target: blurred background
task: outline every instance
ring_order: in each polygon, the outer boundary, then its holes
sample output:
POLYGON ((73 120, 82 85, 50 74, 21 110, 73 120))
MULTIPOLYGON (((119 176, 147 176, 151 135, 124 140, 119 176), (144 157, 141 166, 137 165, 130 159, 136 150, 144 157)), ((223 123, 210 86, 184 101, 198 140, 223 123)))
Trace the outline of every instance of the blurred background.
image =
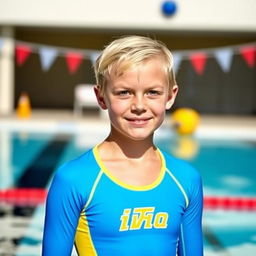
POLYGON ((170 1, 150 0, 110 1, 56 0, 32 1, 0 0, 0 228, 0 255, 40 255, 43 225, 45 196, 53 174, 59 165, 81 154, 106 137, 109 130, 106 112, 98 108, 92 89, 95 80, 92 66, 100 51, 112 40, 124 35, 143 35, 163 41, 173 53, 176 76, 180 91, 173 109, 168 112, 164 124, 155 137, 156 144, 162 149, 193 164, 203 177, 205 194, 204 231, 205 255, 249 256, 256 255, 256 171, 255 167, 256 149, 256 2, 252 0, 239 1, 235 0, 198 0, 190 1, 180 0, 170 1))

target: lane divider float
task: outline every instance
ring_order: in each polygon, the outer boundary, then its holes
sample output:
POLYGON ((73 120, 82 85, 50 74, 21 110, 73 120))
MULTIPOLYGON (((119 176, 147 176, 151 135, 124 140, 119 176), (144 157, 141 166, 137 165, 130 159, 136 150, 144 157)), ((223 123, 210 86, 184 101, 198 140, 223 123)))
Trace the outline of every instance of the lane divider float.
POLYGON ((205 196, 204 199, 204 208, 206 209, 215 210, 219 209, 226 210, 248 211, 256 211, 256 198, 254 197, 223 197, 209 196, 205 196))
POLYGON ((36 188, 10 188, 12 189, 0 190, 0 203, 5 203, 14 205, 19 206, 37 206, 37 205, 45 203, 46 196, 48 191, 46 189, 36 188))
MULTIPOLYGON (((47 189, 37 188, 12 188, 10 189, 0 190, 0 204, 5 203, 14 205, 19 206, 35 206, 46 203, 45 202, 47 194, 47 189)), ((204 210, 216 210, 220 209, 225 210, 250 211, 256 211, 256 197, 233 197, 217 196, 219 197, 213 196, 204 196, 204 210)))

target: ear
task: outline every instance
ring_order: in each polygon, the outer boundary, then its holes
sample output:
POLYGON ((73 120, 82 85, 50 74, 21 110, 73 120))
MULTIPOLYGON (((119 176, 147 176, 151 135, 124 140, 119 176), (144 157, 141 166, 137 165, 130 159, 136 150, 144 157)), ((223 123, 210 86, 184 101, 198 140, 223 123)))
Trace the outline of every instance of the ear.
POLYGON ((170 109, 174 103, 179 89, 178 86, 179 85, 174 85, 172 88, 168 97, 168 101, 166 103, 166 110, 170 109))
POLYGON ((106 106, 104 98, 101 94, 100 87, 97 85, 94 86, 94 90, 99 106, 104 110, 108 109, 107 108, 107 106, 106 106))

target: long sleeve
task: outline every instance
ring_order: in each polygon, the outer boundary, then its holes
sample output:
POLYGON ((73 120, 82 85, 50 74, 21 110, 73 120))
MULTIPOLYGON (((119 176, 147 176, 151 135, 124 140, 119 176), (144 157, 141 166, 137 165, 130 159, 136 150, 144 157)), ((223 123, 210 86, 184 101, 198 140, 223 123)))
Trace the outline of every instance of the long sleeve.
POLYGON ((45 256, 61 255, 62 256, 71 255, 77 225, 82 205, 81 198, 80 198, 72 179, 70 179, 69 170, 64 170, 67 168, 63 168, 57 172, 50 187, 47 199, 46 206, 45 222, 43 240, 43 246, 42 255, 45 256))
POLYGON ((203 256, 203 250, 202 227, 202 218, 203 200, 202 183, 200 175, 196 175, 191 183, 190 199, 188 207, 187 207, 183 216, 181 225, 180 230, 179 242, 178 247, 178 256, 203 256))

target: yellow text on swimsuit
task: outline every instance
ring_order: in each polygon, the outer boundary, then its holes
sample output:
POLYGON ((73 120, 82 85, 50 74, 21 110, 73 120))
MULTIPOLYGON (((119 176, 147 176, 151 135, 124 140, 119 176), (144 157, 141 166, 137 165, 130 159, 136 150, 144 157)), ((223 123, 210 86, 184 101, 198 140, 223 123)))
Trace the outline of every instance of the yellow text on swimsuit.
POLYGON ((150 229, 154 228, 161 229, 167 228, 168 216, 169 218, 168 213, 164 212, 155 212, 155 207, 144 207, 140 208, 128 208, 123 210, 123 213, 120 218, 121 222, 120 226, 119 231, 138 230, 143 228, 144 229, 150 229))

